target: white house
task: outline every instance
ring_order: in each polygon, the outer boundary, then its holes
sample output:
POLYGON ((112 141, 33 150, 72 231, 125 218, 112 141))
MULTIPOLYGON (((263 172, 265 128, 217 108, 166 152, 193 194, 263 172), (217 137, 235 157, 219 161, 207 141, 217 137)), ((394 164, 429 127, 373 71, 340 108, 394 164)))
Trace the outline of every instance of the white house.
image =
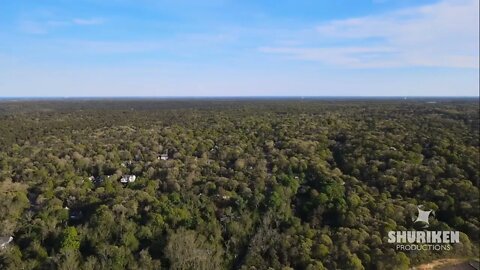
POLYGON ((135 182, 136 178, 136 176, 134 175, 125 175, 121 177, 120 182, 123 183, 128 183, 135 182))
POLYGON ((11 236, 7 237, 0 237, 0 249, 2 249, 6 248, 8 244, 12 241, 13 241, 13 237, 11 236))
POLYGON ((168 154, 161 154, 158 159, 164 160, 168 160, 168 154))

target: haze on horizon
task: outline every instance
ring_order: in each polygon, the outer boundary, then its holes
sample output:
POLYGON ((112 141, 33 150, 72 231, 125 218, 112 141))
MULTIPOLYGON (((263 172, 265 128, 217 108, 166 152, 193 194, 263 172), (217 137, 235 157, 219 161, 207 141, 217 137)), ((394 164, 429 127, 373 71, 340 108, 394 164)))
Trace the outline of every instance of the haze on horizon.
POLYGON ((479 0, 424 0, 294 1, 253 1, 214 0, 208 1, 90 0, 0 1, 0 97, 34 97, 157 96, 161 97, 202 96, 479 96, 479 0))

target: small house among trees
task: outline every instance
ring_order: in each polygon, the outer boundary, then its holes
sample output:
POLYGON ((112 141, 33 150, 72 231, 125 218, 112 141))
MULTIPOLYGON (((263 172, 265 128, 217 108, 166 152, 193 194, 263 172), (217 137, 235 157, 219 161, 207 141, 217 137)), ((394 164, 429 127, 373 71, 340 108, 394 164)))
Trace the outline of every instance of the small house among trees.
POLYGON ((7 236, 5 237, 0 237, 0 250, 6 248, 8 244, 12 241, 13 241, 13 237, 11 236, 7 236))
POLYGON ((125 175, 121 177, 120 182, 123 183, 128 183, 135 182, 136 178, 136 176, 134 175, 125 175))
POLYGON ((168 154, 164 153, 166 154, 161 154, 158 158, 158 159, 163 160, 168 160, 168 154))

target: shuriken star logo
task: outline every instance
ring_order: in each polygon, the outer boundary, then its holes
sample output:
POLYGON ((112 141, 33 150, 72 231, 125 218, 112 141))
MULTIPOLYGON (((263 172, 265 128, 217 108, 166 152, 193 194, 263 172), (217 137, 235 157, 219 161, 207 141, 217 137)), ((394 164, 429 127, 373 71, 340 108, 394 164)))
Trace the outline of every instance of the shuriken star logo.
POLYGON ((418 214, 417 218, 413 221, 416 222, 414 223, 421 222, 425 224, 424 227, 425 228, 429 226, 429 218, 430 214, 436 215, 435 214, 435 212, 431 210, 427 211, 420 209, 424 207, 422 205, 418 205, 420 206, 417 206, 418 214))

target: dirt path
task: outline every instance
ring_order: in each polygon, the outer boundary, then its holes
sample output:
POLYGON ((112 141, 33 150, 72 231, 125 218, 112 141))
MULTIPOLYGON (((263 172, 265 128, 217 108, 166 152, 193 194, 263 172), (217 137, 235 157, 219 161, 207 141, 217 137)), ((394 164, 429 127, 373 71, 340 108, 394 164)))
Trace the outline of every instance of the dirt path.
POLYGON ((464 259, 438 259, 428 263, 413 267, 412 270, 434 270, 432 269, 441 270, 476 270, 464 259))

